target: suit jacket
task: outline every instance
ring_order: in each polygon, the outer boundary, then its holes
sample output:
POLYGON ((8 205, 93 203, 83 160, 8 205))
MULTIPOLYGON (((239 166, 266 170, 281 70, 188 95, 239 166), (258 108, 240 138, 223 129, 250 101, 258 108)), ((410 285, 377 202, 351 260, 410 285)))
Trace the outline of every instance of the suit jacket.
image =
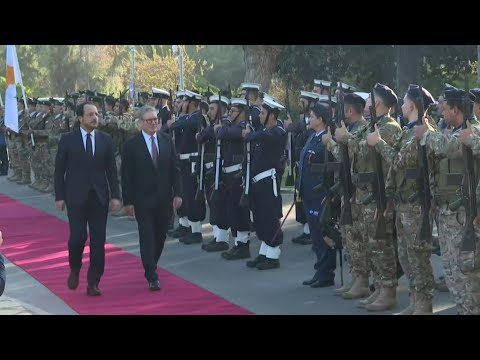
POLYGON ((0 255, 0 297, 3 293, 5 288, 6 280, 6 275, 5 271, 4 260, 1 254, 0 255))
POLYGON ((153 162, 142 132, 127 140, 124 146, 122 161, 122 183, 123 199, 124 205, 132 205, 150 208, 156 207, 159 203, 167 201, 170 202, 174 196, 180 196, 181 192, 180 170, 174 145, 171 137, 163 132, 157 131, 157 137, 159 153, 158 164, 157 168, 154 167, 153 162))
POLYGON ((81 131, 77 128, 71 132, 62 135, 58 145, 58 149, 56 157, 54 178, 55 184, 55 195, 56 201, 65 200, 67 205, 82 205, 88 198, 88 193, 91 188, 95 190, 100 200, 103 204, 107 204, 110 196, 113 198, 120 199, 120 192, 113 146, 112 140, 110 136, 95 129, 95 146, 94 159, 90 160, 87 156, 83 142, 81 131))

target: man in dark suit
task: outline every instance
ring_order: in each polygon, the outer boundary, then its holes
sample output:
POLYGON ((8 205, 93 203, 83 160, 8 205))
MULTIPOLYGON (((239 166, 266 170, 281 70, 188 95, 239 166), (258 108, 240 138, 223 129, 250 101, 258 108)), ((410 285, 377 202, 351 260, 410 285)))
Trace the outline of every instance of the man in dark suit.
POLYGON ((89 227, 90 237, 90 264, 87 276, 88 283, 87 294, 91 296, 101 295, 98 284, 104 272, 106 229, 109 196, 111 200, 111 207, 113 211, 120 207, 119 195, 119 186, 112 139, 109 135, 96 130, 98 123, 98 109, 90 103, 85 103, 78 106, 77 113, 80 124, 79 128, 63 135, 60 140, 56 157, 54 178, 55 184, 55 197, 57 210, 63 211, 66 204, 70 230, 70 236, 68 245, 69 255, 70 274, 68 278, 68 286, 71 290, 78 288, 79 274, 82 264, 82 257, 87 236, 87 222, 89 227))
MULTIPOLYGON (((6 281, 6 277, 5 270, 4 260, 1 253, 0 254, 0 297, 3 293, 5 288, 6 281)), ((3 241, 2 233, 0 230, 0 246, 2 245, 3 241)))
POLYGON ((150 290, 160 290, 160 284, 156 270, 164 245, 170 220, 173 215, 173 209, 178 209, 182 204, 181 191, 180 171, 173 141, 169 135, 159 131, 158 118, 155 108, 148 106, 143 106, 140 111, 139 118, 139 125, 142 130, 141 133, 131 138, 125 143, 122 161, 122 187, 124 204, 129 216, 135 215, 138 223, 141 258, 150 290))

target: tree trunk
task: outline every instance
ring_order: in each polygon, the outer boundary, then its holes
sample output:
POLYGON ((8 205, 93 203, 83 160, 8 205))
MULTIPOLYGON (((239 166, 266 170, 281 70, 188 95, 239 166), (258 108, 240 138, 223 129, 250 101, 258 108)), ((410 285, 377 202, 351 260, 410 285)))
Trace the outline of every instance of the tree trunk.
POLYGON ((280 56, 285 46, 286 45, 243 45, 246 70, 244 82, 253 82, 261 84, 261 91, 268 92, 269 90, 272 78, 275 72, 280 59, 280 56))
POLYGON ((422 45, 398 45, 397 50, 397 87, 396 92, 401 96, 407 89, 409 84, 415 84, 421 81, 420 71, 421 69, 422 49, 422 45))

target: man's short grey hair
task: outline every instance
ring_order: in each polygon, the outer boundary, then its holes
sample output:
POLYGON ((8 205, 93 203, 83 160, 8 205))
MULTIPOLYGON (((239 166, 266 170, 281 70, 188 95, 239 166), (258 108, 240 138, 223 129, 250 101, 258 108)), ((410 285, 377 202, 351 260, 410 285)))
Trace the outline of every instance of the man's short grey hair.
POLYGON ((146 105, 145 105, 140 108, 139 118, 140 120, 144 120, 144 116, 145 114, 151 112, 155 112, 156 114, 156 109, 154 107, 146 105))

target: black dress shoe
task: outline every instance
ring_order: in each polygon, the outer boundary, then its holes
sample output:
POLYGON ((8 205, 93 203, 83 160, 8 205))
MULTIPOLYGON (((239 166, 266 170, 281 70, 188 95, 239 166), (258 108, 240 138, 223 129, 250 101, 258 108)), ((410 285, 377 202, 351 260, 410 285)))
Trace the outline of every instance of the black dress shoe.
POLYGON ((158 279, 150 282, 149 283, 149 289, 152 291, 157 291, 161 289, 160 283, 158 279))
POLYGON ((250 268, 256 268, 257 264, 267 259, 265 255, 259 255, 253 260, 251 260, 246 262, 246 266, 250 268))
POLYGON ((78 287, 79 283, 79 272, 70 271, 67 282, 67 285, 69 289, 74 290, 78 287))
POLYGON ((311 288, 321 288, 325 287, 334 286, 334 281, 332 280, 328 281, 322 280, 317 280, 311 284, 310 285, 311 288))
POLYGON ((100 296, 101 294, 101 293, 100 289, 99 289, 97 284, 93 285, 88 285, 87 288, 87 295, 90 296, 100 296))
POLYGON ((316 282, 317 280, 317 278, 315 277, 311 278, 313 279, 303 281, 302 284, 308 286, 309 286, 316 282))

